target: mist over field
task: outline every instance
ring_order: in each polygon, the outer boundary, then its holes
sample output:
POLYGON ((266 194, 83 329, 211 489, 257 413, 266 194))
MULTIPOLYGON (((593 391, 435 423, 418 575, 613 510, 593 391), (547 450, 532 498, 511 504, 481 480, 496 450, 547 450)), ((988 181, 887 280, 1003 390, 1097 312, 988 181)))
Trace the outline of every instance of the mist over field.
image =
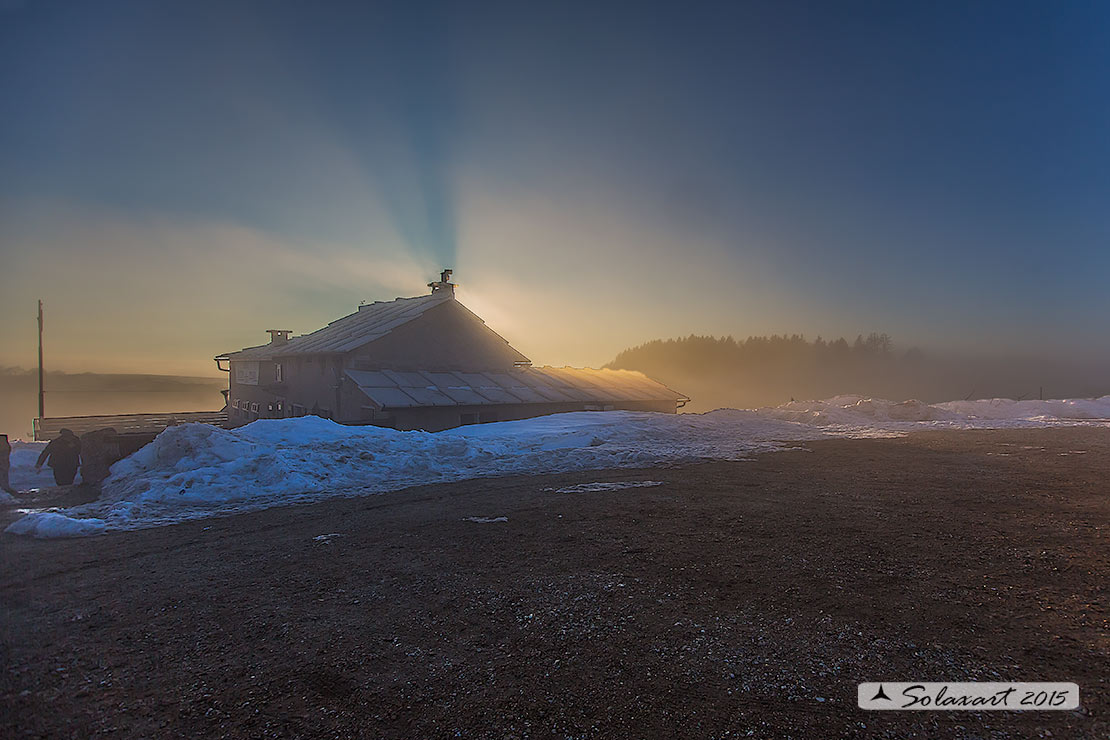
MULTIPOLYGON (((220 391, 227 388, 227 379, 184 376, 47 372, 45 381, 46 395, 45 409, 47 417, 167 412, 212 411, 222 409, 224 402, 220 391)), ((0 371, 0 432, 12 438, 32 439, 32 420, 37 414, 37 371, 3 367, 0 371)))
POLYGON ((692 398, 684 411, 702 412, 721 407, 747 408, 850 394, 894 400, 916 399, 929 403, 966 399, 1002 397, 1016 399, 1055 398, 1090 398, 1110 393, 1110 361, 1044 353, 997 355, 933 351, 901 347, 887 334, 873 333, 852 340, 807 340, 801 335, 760 336, 737 340, 732 337, 695 336, 653 341, 621 352, 606 368, 638 370, 692 398))
MULTIPOLYGON (((700 413, 723 407, 751 408, 851 394, 897 401, 911 399, 932 403, 972 398, 1092 398, 1110 393, 1110 360, 1041 353, 1024 355, 978 355, 903 347, 886 334, 873 333, 851 340, 807 340, 801 335, 756 336, 743 339, 694 335, 676 339, 656 340, 622 351, 605 368, 638 370, 692 398, 682 411, 700 413)), ((166 375, 47 372, 46 413, 50 417, 112 414, 211 411, 223 408, 227 378, 166 375)), ((16 368, 1 368, 0 373, 0 433, 30 440, 37 407, 37 372, 16 368)))

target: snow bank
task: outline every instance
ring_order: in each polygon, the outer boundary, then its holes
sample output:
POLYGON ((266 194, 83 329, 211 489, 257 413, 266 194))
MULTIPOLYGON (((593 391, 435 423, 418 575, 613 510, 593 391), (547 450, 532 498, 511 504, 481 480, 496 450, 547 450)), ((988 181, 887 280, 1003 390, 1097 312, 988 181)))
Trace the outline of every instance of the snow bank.
POLYGON ((1016 401, 1008 399, 997 399, 973 401, 957 401, 938 404, 937 407, 958 415, 969 420, 991 420, 1051 422, 1064 422, 1080 420, 1107 420, 1110 416, 1110 395, 1095 399, 1033 400, 1016 401))
MULTIPOLYGON (((705 414, 672 415, 634 412, 579 412, 518 421, 475 425, 433 434, 368 427, 347 427, 315 417, 258 421, 231 431, 196 423, 169 428, 143 449, 115 465, 98 501, 67 510, 66 516, 99 520, 96 531, 132 529, 338 496, 356 496, 396 490, 409 486, 515 473, 543 473, 654 466, 706 459, 741 460, 757 453, 782 449, 785 443, 835 436, 888 436, 925 428, 989 428, 1075 424, 1110 424, 1110 396, 1091 400, 1043 401, 988 400, 930 405, 915 401, 895 402, 851 396, 747 411, 724 409, 705 414)), ((49 526, 25 522, 25 517, 7 530, 46 536, 49 526)))
POLYGON ((821 426, 829 425, 859 427, 877 425, 887 428, 890 422, 950 422, 944 426, 960 428, 998 428, 1070 423, 1077 421, 1110 421, 1110 395, 1095 399, 1035 400, 986 399, 973 401, 957 401, 930 405, 914 400, 899 402, 846 395, 820 401, 792 402, 778 407, 759 409, 761 416, 821 426))
POLYGON ((792 402, 778 407, 760 409, 759 414, 778 419, 820 426, 870 426, 878 422, 921 422, 956 421, 962 418, 956 413, 937 406, 933 406, 914 400, 895 402, 851 396, 838 396, 831 399, 820 401, 792 402))
POLYGON ((231 431, 197 423, 172 427, 136 453, 114 465, 98 501, 69 509, 66 514, 102 518, 112 530, 153 526, 219 514, 241 512, 335 496, 354 496, 391 491, 409 486, 515 473, 536 473, 646 466, 700 459, 740 459, 757 452, 779 449, 783 441, 823 437, 822 430, 758 416, 755 412, 731 410, 696 416, 625 412, 559 414, 536 419, 471 426, 439 433, 405 432, 374 427, 348 427, 314 417, 259 421, 231 431))
POLYGON ((103 520, 94 518, 76 519, 58 513, 38 512, 28 514, 9 525, 5 531, 14 534, 26 535, 38 538, 54 538, 79 537, 99 534, 105 531, 106 524, 103 520))

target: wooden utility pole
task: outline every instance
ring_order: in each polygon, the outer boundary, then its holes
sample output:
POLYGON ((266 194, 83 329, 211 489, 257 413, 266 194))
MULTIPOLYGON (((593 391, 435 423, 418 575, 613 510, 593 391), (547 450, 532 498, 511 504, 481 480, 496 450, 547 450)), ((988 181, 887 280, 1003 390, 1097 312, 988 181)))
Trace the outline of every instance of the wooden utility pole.
POLYGON ((38 415, 40 419, 44 417, 44 381, 43 358, 43 302, 39 298, 38 303, 38 381, 39 388, 38 399, 38 415))

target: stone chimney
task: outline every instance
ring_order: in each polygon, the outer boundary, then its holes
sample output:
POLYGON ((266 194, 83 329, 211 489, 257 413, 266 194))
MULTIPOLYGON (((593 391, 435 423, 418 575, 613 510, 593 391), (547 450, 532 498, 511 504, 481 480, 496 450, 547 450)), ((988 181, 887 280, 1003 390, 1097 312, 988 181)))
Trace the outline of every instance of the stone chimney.
POLYGON ((270 345, 281 345, 287 343, 291 334, 291 330, 274 330, 266 330, 270 335, 270 345))
POLYGON ((433 294, 443 291, 448 291, 452 296, 456 284, 449 282, 453 272, 453 269, 444 269, 441 273, 439 281, 429 283, 428 286, 433 294))

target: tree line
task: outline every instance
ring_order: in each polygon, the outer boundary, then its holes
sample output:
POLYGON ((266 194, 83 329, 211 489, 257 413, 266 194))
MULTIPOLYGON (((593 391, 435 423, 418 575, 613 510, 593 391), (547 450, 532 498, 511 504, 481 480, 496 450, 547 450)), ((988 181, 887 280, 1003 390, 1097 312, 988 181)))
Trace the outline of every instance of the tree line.
MULTIPOLYGON (((828 341, 819 336, 814 341, 808 341, 801 334, 758 336, 738 340, 732 336, 719 337, 693 334, 677 339, 654 340, 621 352, 606 367, 616 369, 664 368, 694 372, 718 373, 722 371, 741 371, 762 366, 817 362, 854 364, 890 360, 894 352, 894 342, 887 333, 872 332, 866 336, 861 334, 851 343, 843 337, 828 341)), ((922 353, 914 347, 905 353, 910 358, 919 359, 922 353)))

